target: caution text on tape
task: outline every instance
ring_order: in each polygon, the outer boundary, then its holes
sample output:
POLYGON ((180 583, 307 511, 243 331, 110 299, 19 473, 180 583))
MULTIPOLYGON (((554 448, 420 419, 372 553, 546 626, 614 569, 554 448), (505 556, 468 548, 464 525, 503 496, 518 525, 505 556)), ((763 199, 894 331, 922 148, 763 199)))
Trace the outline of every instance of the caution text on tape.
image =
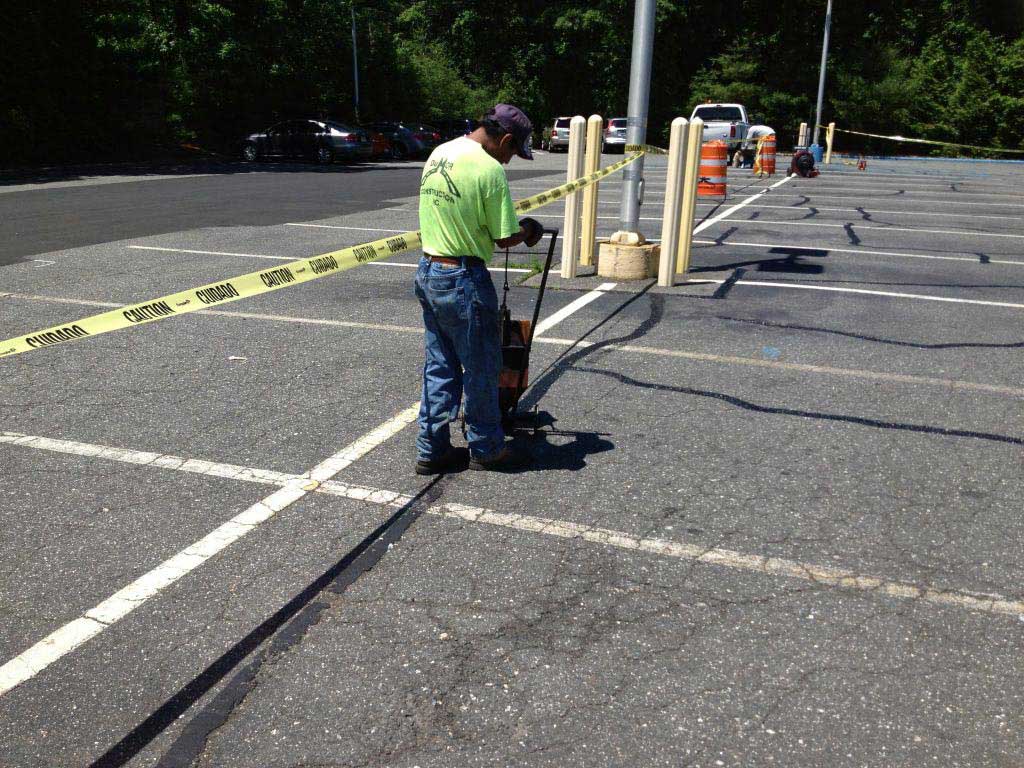
MULTIPOLYGON (((422 243, 419 231, 410 231, 374 241, 291 262, 269 269, 250 273, 101 313, 79 320, 0 342, 0 358, 90 337, 205 309, 307 282, 344 271, 368 262, 420 248, 422 243)), ((644 152, 636 152, 622 160, 585 176, 517 202, 514 210, 523 213, 554 202, 595 183, 638 159, 644 152)))

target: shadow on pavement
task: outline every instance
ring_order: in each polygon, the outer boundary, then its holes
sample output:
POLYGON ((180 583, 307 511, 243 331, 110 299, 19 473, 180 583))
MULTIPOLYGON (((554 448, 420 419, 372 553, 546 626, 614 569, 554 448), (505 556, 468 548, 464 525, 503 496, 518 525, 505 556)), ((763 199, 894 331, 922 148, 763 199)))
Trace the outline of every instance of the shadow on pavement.
POLYGON ((971 438, 1015 445, 1024 445, 1024 439, 1015 437, 970 430, 949 429, 944 427, 893 422, 863 417, 780 407, 763 406, 738 397, 708 390, 700 390, 688 387, 674 386, 642 381, 618 372, 592 368, 574 368, 578 372, 609 377, 629 386, 638 388, 714 399, 756 413, 792 416, 810 419, 848 423, 882 429, 913 432, 945 436, 971 438))

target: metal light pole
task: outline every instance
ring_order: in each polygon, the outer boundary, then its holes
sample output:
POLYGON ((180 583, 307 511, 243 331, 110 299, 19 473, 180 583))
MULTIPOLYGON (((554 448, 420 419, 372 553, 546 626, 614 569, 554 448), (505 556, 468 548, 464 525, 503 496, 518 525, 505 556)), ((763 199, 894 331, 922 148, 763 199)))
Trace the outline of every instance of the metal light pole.
POLYGON ((354 93, 354 103, 356 122, 360 121, 359 113, 360 105, 358 62, 356 27, 356 18, 353 4, 350 8, 351 12, 351 29, 353 57, 354 93))
POLYGON ((826 73, 826 69, 832 13, 832 0, 828 0, 827 5, 824 34, 818 89, 816 115, 813 133, 813 144, 817 144, 819 139, 819 126, 821 125, 823 100, 826 73))
MULTIPOLYGON (((635 0, 635 5, 626 140, 627 144, 641 145, 646 143, 646 134, 655 23, 655 0, 635 0)), ((623 191, 620 209, 620 232, 639 233, 640 195, 643 173, 642 157, 625 168, 623 178, 623 191)))

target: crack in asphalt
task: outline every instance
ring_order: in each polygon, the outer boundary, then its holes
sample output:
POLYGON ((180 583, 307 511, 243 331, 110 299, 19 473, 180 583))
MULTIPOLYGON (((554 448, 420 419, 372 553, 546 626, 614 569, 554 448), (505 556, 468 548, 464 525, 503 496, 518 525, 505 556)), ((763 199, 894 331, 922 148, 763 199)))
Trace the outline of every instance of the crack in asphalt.
POLYGON ((723 393, 686 387, 668 385, 642 381, 618 372, 595 368, 575 367, 576 372, 610 377, 630 386, 634 387, 714 399, 751 411, 759 413, 791 416, 849 423, 876 428, 932 434, 943 436, 971 438, 1024 446, 1024 439, 1010 436, 971 430, 952 429, 943 427, 887 421, 843 414, 836 414, 781 407, 765 406, 734 396, 723 393))
POLYGON ((265 642, 270 639, 269 644, 229 681, 225 686, 185 727, 156 765, 160 768, 179 768, 193 765, 202 756, 211 735, 228 721, 234 711, 258 685, 258 676, 264 665, 276 663, 284 654, 302 642, 310 628, 318 623, 324 611, 331 607, 330 595, 339 595, 379 562, 391 547, 443 492, 448 476, 442 475, 434 479, 355 547, 177 692, 127 735, 90 764, 89 768, 116 768, 129 762, 265 642))

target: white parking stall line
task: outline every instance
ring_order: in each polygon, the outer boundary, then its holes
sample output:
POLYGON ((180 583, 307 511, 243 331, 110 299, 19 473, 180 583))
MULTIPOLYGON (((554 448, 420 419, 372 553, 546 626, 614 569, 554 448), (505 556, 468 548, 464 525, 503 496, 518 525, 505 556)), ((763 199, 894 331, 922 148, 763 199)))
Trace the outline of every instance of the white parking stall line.
POLYGON ((693 229, 692 235, 696 235, 700 232, 721 221, 726 220, 726 217, 748 205, 760 197, 790 181, 795 176, 787 176, 756 195, 748 198, 742 202, 727 209, 721 213, 713 217, 702 222, 693 229))
POLYGON ((580 297, 543 320, 539 322, 534 332, 534 338, 538 337, 582 308, 597 299, 603 294, 615 288, 616 283, 603 283, 595 289, 580 297))
MULTIPOLYGON (((690 360, 754 366, 764 368, 861 378, 866 378, 919 385, 941 386, 956 390, 967 390, 1020 397, 1024 397, 1024 389, 963 380, 934 378, 914 375, 770 361, 759 358, 711 355, 701 353, 636 345, 609 344, 601 348, 605 349, 659 356, 684 358, 690 360)), ((360 329, 418 335, 423 335, 423 326, 405 326, 279 315, 221 311, 209 311, 209 313, 236 318, 319 326, 360 329)), ((536 343, 560 346, 592 346, 595 342, 537 335, 536 343)), ((0 298, 7 296, 32 300, 82 304, 90 306, 121 306, 110 303, 88 302, 15 294, 0 294, 0 298)), ((706 283, 721 284, 721 280, 700 279, 690 281, 694 284, 706 283)), ((713 245, 715 241, 694 241, 713 245)))
MULTIPOLYGON (((728 281, 731 285, 739 285, 787 289, 807 290, 868 295, 930 301, 1019 309, 1024 309, 1024 303, 1001 302, 997 301, 936 296, 928 295, 826 286, 788 283, 773 281, 758 281, 741 279, 733 281, 728 281)), ((723 284, 727 281, 707 278, 700 278, 704 282, 723 284)))
MULTIPOLYGON (((616 344, 602 344, 601 349, 621 352, 677 358, 697 362, 750 367, 867 380, 880 381, 917 386, 933 386, 958 391, 967 391, 1019 398, 1024 398, 1024 389, 969 381, 858 369, 840 368, 829 366, 784 362, 763 359, 695 352, 675 349, 664 349, 640 345, 616 344)), ((582 341, 553 337, 544 337, 536 340, 538 343, 583 348, 595 346, 601 342, 582 341)), ((719 282, 715 281, 697 281, 702 282, 719 282)))
POLYGON ((293 261, 301 257, 291 257, 257 254, 234 252, 213 251, 164 247, 136 245, 128 245, 128 249, 163 252, 172 252, 202 255, 228 256, 275 260, 293 261))
MULTIPOLYGON (((291 479, 274 492, 104 600, 81 616, 61 627, 0 667, 0 696, 35 676, 55 662, 105 630, 259 526, 299 500, 414 421, 418 411, 418 402, 300 476, 291 479)), ((30 445, 39 438, 16 435, 2 442, 30 445)), ((122 460, 138 464, 141 457, 134 451, 122 460)), ((178 457, 157 457, 145 466, 165 459, 168 464, 176 462, 178 457)), ((242 471, 236 478, 248 479, 242 471)), ((271 477, 262 473, 263 483, 271 477)))
MULTIPOLYGON (((898 194, 900 198, 919 194, 926 195, 933 195, 939 192, 933 191, 907 189, 897 184, 897 189, 889 188, 859 188, 847 185, 841 186, 826 186, 802 187, 795 187, 793 191, 799 193, 808 192, 831 191, 836 190, 849 192, 854 191, 859 194, 868 193, 878 193, 884 195, 891 195, 898 194)), ((965 195, 973 197, 1006 197, 1024 201, 1024 195, 1000 192, 983 192, 947 190, 949 195, 965 195)))
MULTIPOLYGON (((912 583, 809 562, 747 553, 683 541, 640 536, 624 531, 525 514, 500 512, 486 508, 455 503, 442 503, 427 508, 429 515, 563 539, 621 550, 644 553, 704 565, 802 581, 822 587, 859 591, 894 599, 918 601, 933 606, 958 609, 998 617, 1024 618, 1024 602, 996 594, 912 583)), ((0 432, 0 441, 41 450, 53 450, 136 464, 152 454, 105 446, 77 443, 30 436, 20 436, 13 440, 3 440, 0 432)), ((280 493, 310 479, 305 477, 284 475, 259 469, 177 457, 165 457, 169 459, 163 466, 143 461, 141 465, 183 471, 184 466, 222 468, 235 472, 234 479, 281 485, 280 493)), ((326 479, 318 484, 312 484, 308 491, 389 507, 401 507, 413 501, 411 496, 390 490, 351 485, 326 479)), ((78 628, 73 622, 49 636, 52 643, 49 653, 25 660, 25 664, 35 664, 37 668, 25 667, 26 680, 63 655, 57 653, 84 630, 92 631, 94 627, 78 628)), ((94 636, 106 626, 95 622, 94 636)), ((220 545, 220 539, 206 545, 211 549, 220 545)), ((0 668, 0 675, 10 665, 0 668)))
MULTIPOLYGON (((953 200, 914 199, 898 198, 899 204, 904 206, 917 204, 929 206, 941 205, 950 206, 991 207, 1000 209, 1015 208, 1024 208, 1024 205, 1006 203, 961 201, 953 200)), ((844 200, 848 199, 863 200, 863 196, 851 195, 806 195, 802 193, 785 191, 778 195, 774 195, 767 199, 775 199, 779 197, 806 197, 813 202, 803 204, 802 207, 817 208, 813 200, 844 200)), ((729 201, 762 196, 760 191, 749 195, 745 194, 731 193, 726 200, 717 200, 713 202, 698 202, 698 205, 714 207, 722 205, 729 201)), ((621 199, 614 194, 602 195, 599 205, 619 207, 621 199)), ((659 193, 646 193, 645 205, 660 205, 664 196, 659 193)), ((881 213, 890 213, 890 211, 876 207, 889 199, 884 197, 875 197, 871 203, 872 207, 868 212, 881 213)), ((973 213, 935 212, 924 211, 917 215, 945 216, 958 215, 975 217, 973 213)), ((1004 214, 1001 218, 1018 219, 1014 215, 1004 214)), ((797 210, 799 206, 777 206, 783 208, 797 210)), ((917 211, 906 211, 907 214, 917 214, 917 211)), ((560 200, 552 205, 561 204, 560 200)))
MULTIPOLYGON (((264 522, 302 498, 359 458, 415 420, 420 408, 417 402, 341 451, 287 484, 108 598, 79 617, 58 629, 0 667, 0 696, 34 676, 100 633, 264 522)), ((616 283, 606 283, 559 310, 538 324, 534 336, 539 336, 614 287, 616 283)), ((33 439, 26 436, 14 436, 10 443, 33 439)))
MULTIPOLYGON (((838 223, 762 219, 745 219, 725 218, 725 215, 736 209, 731 209, 720 217, 717 217, 711 221, 722 221, 747 225, 770 224, 793 226, 816 227, 862 230, 882 230, 888 232, 904 232, 966 236, 1024 239, 1024 234, 985 232, 966 230, 954 230, 932 229, 869 225, 856 222, 838 223)), ((700 231, 698 227, 694 232, 700 231)))
POLYGON ((407 229, 390 229, 376 228, 358 227, 309 223, 301 223, 287 222, 285 226, 309 228, 315 228, 339 230, 376 232, 393 233, 404 233, 408 231, 407 229))
MULTIPOLYGON (((962 185, 985 186, 978 181, 952 181, 948 183, 931 183, 874 178, 870 179, 851 175, 840 179, 833 176, 822 175, 822 182, 810 181, 810 183, 841 182, 850 190, 860 190, 859 183, 874 184, 884 181, 894 181, 892 186, 902 189, 923 188, 950 192, 956 194, 962 192, 968 194, 976 193, 984 194, 989 190, 981 189, 962 190, 954 188, 962 185)), ((735 168, 729 167, 727 175, 727 183, 738 186, 747 183, 763 183, 766 179, 762 177, 756 177, 749 173, 737 173, 735 168)), ((661 188, 666 186, 665 174, 651 174, 645 169, 644 176, 645 186, 661 188)), ((510 187, 520 187, 526 189, 545 189, 547 185, 531 180, 511 182, 510 187)), ((1011 193, 997 191, 1006 188, 1002 185, 992 184, 996 194, 1015 195, 1011 193)), ((617 180, 613 180, 608 186, 613 189, 617 180)))
MULTIPOLYGON (((194 314, 200 314, 234 318, 340 327, 371 330, 424 333, 422 329, 396 325, 327 319, 298 317, 273 314, 223 310, 199 310, 194 314)), ((11 293, 0 293, 0 298, 9 298, 13 299, 102 308, 117 308, 125 305, 120 303, 85 300, 31 294, 11 293)))
POLYGON ((719 247, 731 246, 761 248, 778 248, 791 250, 814 252, 843 253, 872 256, 887 256, 931 260, 958 261, 981 265, 997 264, 1001 265, 1024 266, 1024 261, 989 259, 983 261, 977 257, 947 256, 901 252, 878 251, 869 249, 837 248, 830 246, 819 247, 793 244, 765 243, 742 242, 729 239, 723 242, 708 240, 693 240, 694 244, 718 246, 719 247))
POLYGON ((638 536, 620 531, 530 515, 501 513, 485 509, 448 503, 431 508, 428 512, 475 523, 480 523, 622 549, 642 552, 719 567, 793 579, 829 587, 864 591, 892 598, 915 600, 934 605, 1020 618, 1024 613, 1024 602, 997 595, 919 586, 908 582, 889 580, 844 569, 781 558, 748 554, 705 545, 638 536))
MULTIPOLYGON (((891 200, 898 200, 900 204, 945 205, 1008 208, 1024 208, 1024 204, 996 202, 927 199, 915 198, 908 198, 897 195, 891 195, 891 200)), ((810 199, 824 199, 828 200, 839 199, 852 199, 863 200, 863 196, 857 195, 831 194, 823 195, 814 194, 814 195, 807 194, 805 190, 792 189, 782 194, 789 196, 806 197, 810 199)), ((874 198, 873 206, 877 201, 889 199, 885 197, 874 198)))
MULTIPOLYGON (((945 212, 898 210, 890 210, 875 208, 870 209, 847 207, 829 207, 813 205, 773 205, 756 203, 748 205, 751 208, 798 212, 805 211, 851 213, 860 215, 867 214, 871 215, 950 218, 953 214, 945 212)), ((1021 216, 1005 215, 981 214, 963 214, 973 219, 1003 220, 1017 222, 1021 220, 1021 216)), ((602 200, 597 204, 602 207, 619 207, 621 202, 614 200, 602 200)), ((697 207, 708 208, 721 207, 721 202, 698 202, 697 207)), ((858 220, 866 220, 859 217, 858 220)))
MULTIPOLYGON (((811 210, 815 211, 881 215, 899 215, 917 217, 935 217, 950 218, 952 214, 945 212, 894 210, 838 207, 827 207, 812 205, 789 206, 783 205, 752 204, 750 208, 782 210, 798 212, 811 210)), ((1019 222, 1022 217, 1009 215, 991 215, 970 213, 964 215, 974 219, 1005 220, 1019 222)), ((697 206, 713 206, 718 204, 710 203, 698 203, 697 206)))

